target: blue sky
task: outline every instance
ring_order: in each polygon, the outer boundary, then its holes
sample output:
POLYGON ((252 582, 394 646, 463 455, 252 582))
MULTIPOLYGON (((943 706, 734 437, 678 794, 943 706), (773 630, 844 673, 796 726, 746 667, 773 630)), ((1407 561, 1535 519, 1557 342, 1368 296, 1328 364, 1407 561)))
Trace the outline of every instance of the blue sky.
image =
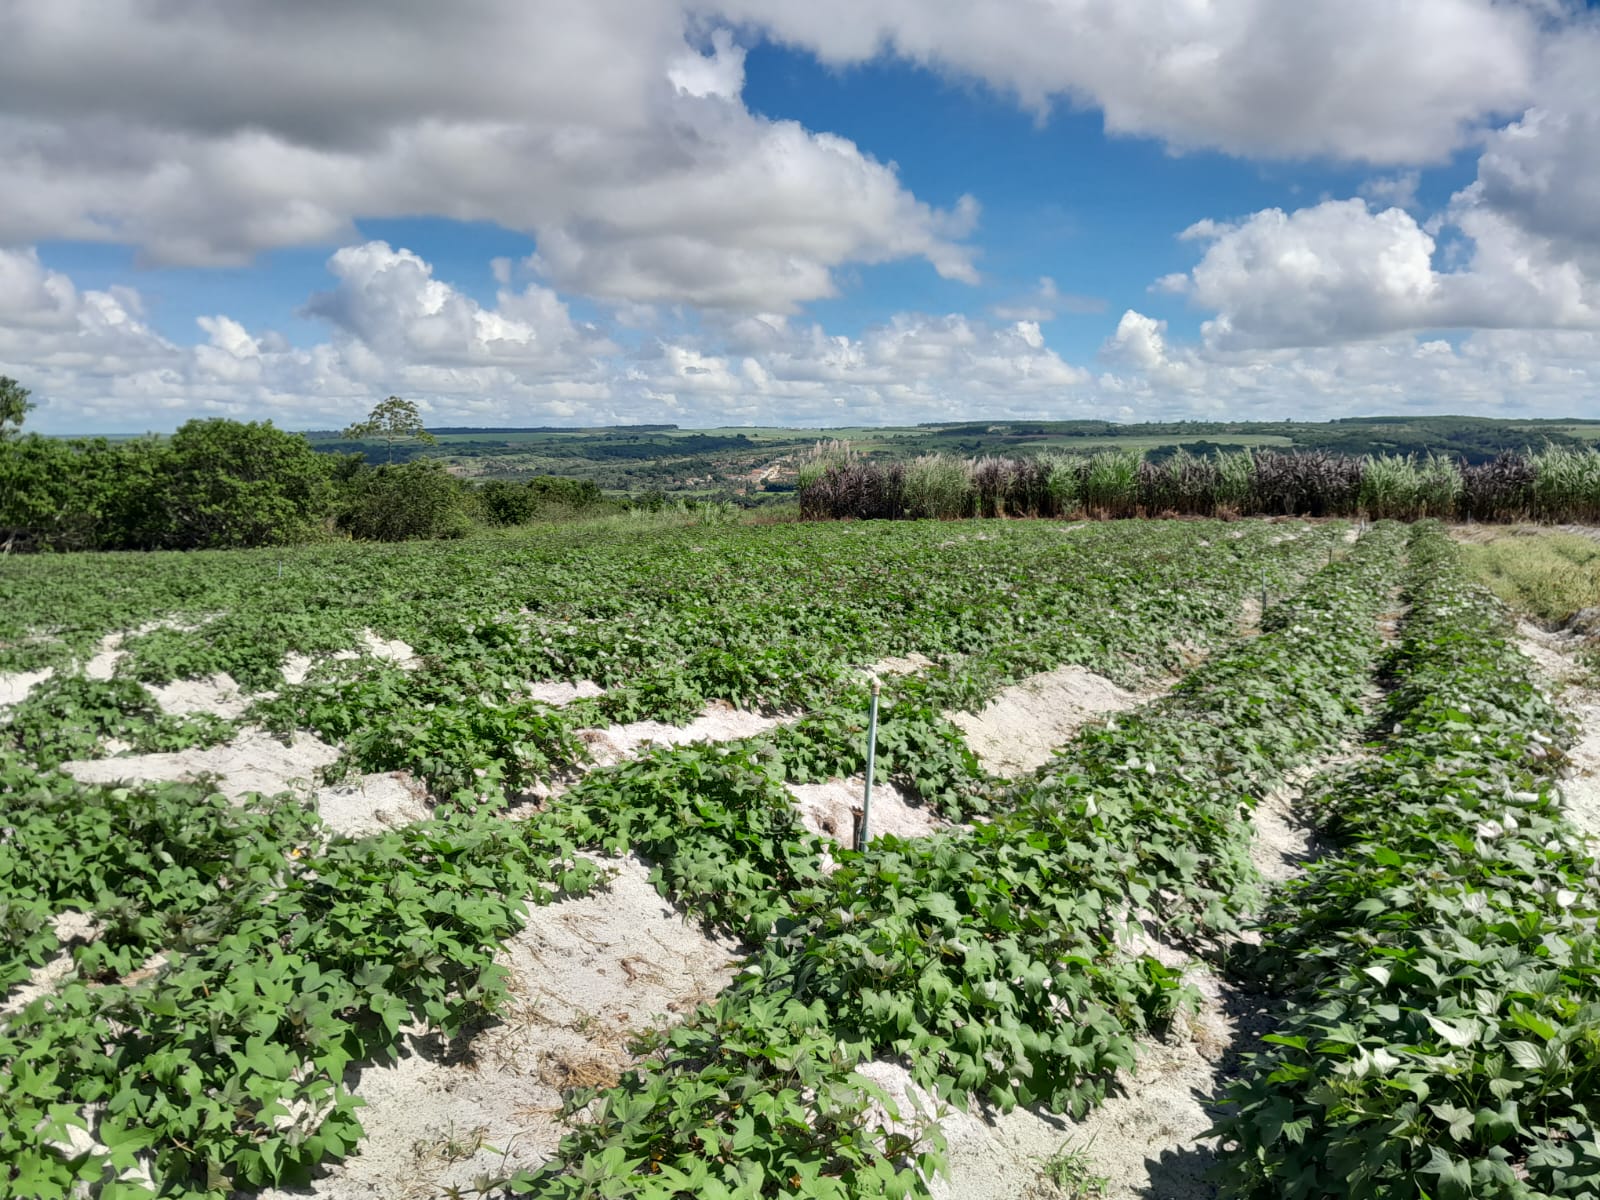
POLYGON ((1312 418, 1406 411, 1595 416, 1600 404, 1600 97, 1591 76, 1600 38, 1587 7, 1474 0, 1184 6, 1156 0, 1015 0, 946 11, 883 1, 602 0, 588 7, 473 0, 471 19, 419 14, 400 24, 376 2, 262 31, 266 0, 231 7, 111 0, 93 21, 21 17, 0 64, 0 154, 17 169, 0 203, 0 370, 34 390, 30 427, 49 432, 139 432, 216 414, 315 428, 345 423, 390 392, 414 397, 435 424, 870 423, 1019 416, 1312 418))

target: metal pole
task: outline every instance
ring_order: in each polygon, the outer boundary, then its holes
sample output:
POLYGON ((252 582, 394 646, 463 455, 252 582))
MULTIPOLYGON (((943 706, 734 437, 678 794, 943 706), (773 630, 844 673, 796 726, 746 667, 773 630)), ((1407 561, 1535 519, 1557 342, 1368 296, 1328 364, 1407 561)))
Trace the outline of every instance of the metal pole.
POLYGON ((870 684, 869 726, 866 753, 866 774, 857 850, 865 850, 869 840, 871 800, 875 767, 875 748, 881 683, 875 676, 870 684))

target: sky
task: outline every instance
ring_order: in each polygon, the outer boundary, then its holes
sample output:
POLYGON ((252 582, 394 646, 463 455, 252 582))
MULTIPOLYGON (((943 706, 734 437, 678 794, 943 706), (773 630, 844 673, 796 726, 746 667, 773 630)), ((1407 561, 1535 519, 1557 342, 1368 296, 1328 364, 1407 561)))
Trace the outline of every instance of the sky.
POLYGON ((162 433, 198 416, 269 420, 286 429, 342 428, 391 393, 415 401, 431 426, 631 424, 848 426, 976 419, 1270 420, 1423 413, 1600 418, 1600 10, 1573 0, 417 0, 0 0, 0 371, 33 391, 27 428, 48 433, 162 433))

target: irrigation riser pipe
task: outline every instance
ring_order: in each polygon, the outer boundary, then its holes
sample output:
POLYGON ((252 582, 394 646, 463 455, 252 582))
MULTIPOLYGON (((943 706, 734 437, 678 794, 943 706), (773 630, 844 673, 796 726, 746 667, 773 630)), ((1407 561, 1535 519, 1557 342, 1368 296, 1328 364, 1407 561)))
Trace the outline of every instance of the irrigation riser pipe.
POLYGON ((871 801, 875 769, 875 752, 881 682, 874 676, 870 684, 869 723, 866 750, 865 780, 861 812, 855 848, 859 851, 866 849, 870 836, 870 823, 871 801))

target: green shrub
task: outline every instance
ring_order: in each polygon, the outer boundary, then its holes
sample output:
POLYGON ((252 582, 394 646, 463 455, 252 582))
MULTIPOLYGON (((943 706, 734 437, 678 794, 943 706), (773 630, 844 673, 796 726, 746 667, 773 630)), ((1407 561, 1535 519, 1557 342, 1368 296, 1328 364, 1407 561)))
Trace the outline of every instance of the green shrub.
POLYGON ((334 497, 325 462, 300 435, 278 430, 269 421, 245 423, 222 419, 189 421, 172 436, 160 465, 168 474, 158 486, 168 517, 164 543, 174 549, 231 548, 289 544, 312 539, 322 531, 334 497))
POLYGON ((357 540, 395 541, 462 537, 471 532, 472 524, 466 511, 462 486, 437 460, 417 459, 395 466, 386 465, 362 470, 349 482, 338 526, 357 540))

